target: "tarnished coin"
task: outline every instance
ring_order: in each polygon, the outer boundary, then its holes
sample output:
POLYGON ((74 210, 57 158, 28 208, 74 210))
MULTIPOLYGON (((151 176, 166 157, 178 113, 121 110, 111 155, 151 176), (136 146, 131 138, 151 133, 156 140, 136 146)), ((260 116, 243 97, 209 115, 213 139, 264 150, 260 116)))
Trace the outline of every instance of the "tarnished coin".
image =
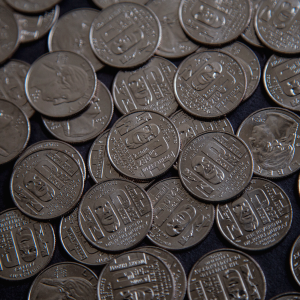
MULTIPOLYGON (((94 4, 98 6, 99 8, 103 9, 113 4, 125 2, 129 2, 130 1, 124 0, 93 0, 94 4)), ((135 3, 141 4, 141 5, 145 4, 150 0, 131 0, 130 2, 135 3)))
POLYGON ((299 130, 300 119, 297 115, 287 110, 279 108, 264 108, 253 113, 244 120, 237 131, 237 136, 244 140, 249 147, 252 153, 254 162, 254 174, 257 175, 269 178, 278 178, 287 176, 299 170, 300 168, 300 149, 298 149, 300 144, 300 128, 299 130))
POLYGON ((63 262, 52 265, 42 272, 39 275, 34 281, 31 286, 28 297, 28 300, 37 300, 60 299, 81 300, 85 299, 92 300, 97 300, 97 286, 98 278, 95 273, 88 268, 81 264, 70 262, 63 262))
POLYGON ((98 80, 95 96, 91 101, 90 106, 83 112, 69 119, 61 120, 49 119, 46 117, 42 117, 43 122, 48 131, 58 139, 72 143, 81 143, 93 139, 106 129, 112 118, 114 109, 112 96, 106 86, 98 80))
POLYGON ((242 66, 234 57, 227 53, 217 51, 207 50, 192 55, 185 59, 180 65, 175 76, 174 82, 175 94, 180 105, 187 112, 194 116, 202 118, 219 118, 234 110, 240 103, 244 97, 247 87, 246 76, 242 66))
POLYGON ((146 192, 136 184, 130 181, 122 179, 112 179, 103 181, 94 186, 83 196, 79 209, 79 225, 82 232, 89 242, 99 249, 112 252, 121 251, 132 248, 141 242, 148 232, 152 223, 153 217, 153 210, 151 202, 146 192))
POLYGON ((31 130, 29 121, 25 114, 19 107, 12 103, 8 101, 0 99, 0 165, 8 162, 12 160, 18 156, 23 150, 26 146, 28 142, 30 135, 31 130))
POLYGON ((188 296, 190 300, 197 299, 201 300, 208 299, 242 299, 255 300, 260 299, 264 300, 266 295, 266 281, 262 270, 255 260, 243 252, 231 249, 221 249, 219 250, 215 250, 205 255, 198 260, 189 274, 188 283, 188 296))
POLYGON ((32 13, 40 13, 50 9, 60 2, 61 0, 11 0, 5 0, 12 8, 20 12, 29 14, 32 13))
POLYGON ((1 264, 0 278, 10 280, 22 280, 34 276, 46 266, 48 265, 53 256, 55 245, 55 235, 51 223, 39 222, 31 219, 24 215, 17 208, 13 208, 0 212, 0 238, 1 242, 0 253, 0 266, 1 264))
POLYGON ((222 1, 218 0, 182 0, 179 9, 179 18, 183 29, 189 37, 202 44, 213 46, 216 46, 227 43, 236 39, 242 34, 248 25, 251 19, 252 7, 249 0, 222 1))
POLYGON ((163 58, 157 57, 153 57, 147 64, 136 70, 132 71, 119 71, 116 76, 113 83, 113 95, 115 103, 119 111, 123 114, 136 110, 151 110, 156 111, 166 116, 169 116, 176 111, 178 104, 175 97, 173 88, 174 78, 177 68, 173 63, 163 58))
POLYGON ((76 114, 83 110, 90 102, 94 95, 96 88, 97 80, 93 65, 82 56, 73 52, 63 51, 56 52, 48 53, 40 57, 33 63, 28 72, 25 83, 25 88, 27 97, 31 105, 40 113, 49 117, 60 117, 62 118, 71 116, 76 114))
POLYGON ((90 39, 92 48, 97 57, 105 64, 118 68, 131 68, 136 67, 146 62, 155 52, 160 44, 161 36, 161 27, 158 19, 154 13, 143 5, 129 3, 121 3, 109 6, 108 8, 100 12, 92 24, 90 34, 90 39))
POLYGON ((180 250, 189 248, 201 242, 209 233, 214 223, 214 205, 202 203, 192 197, 185 189, 182 185, 179 178, 168 178, 157 183, 150 188, 147 192, 152 202, 154 213, 153 224, 148 234, 148 238, 155 244, 169 250, 180 250))
POLYGON ((248 185, 252 177, 253 171, 253 162, 251 152, 245 143, 239 138, 232 134, 224 132, 207 132, 197 136, 188 143, 183 149, 179 159, 178 169, 180 178, 185 188, 194 196, 202 200, 215 203, 232 199, 236 197, 243 192, 248 185))
POLYGON ((245 250, 265 250, 279 243, 287 234, 291 226, 293 213, 291 204, 289 198, 279 186, 268 180, 260 178, 253 178, 244 193, 237 199, 227 204, 218 205, 216 212, 217 225, 222 234, 230 243, 239 248, 245 250))
POLYGON ((273 300, 300 300, 300 293, 294 292, 287 292, 289 293, 284 293, 276 296, 270 299, 273 300))
POLYGON ((74 259, 84 264, 97 266, 105 264, 109 262, 114 256, 113 254, 107 253, 100 251, 90 244, 83 235, 80 229, 78 221, 78 207, 72 213, 62 218, 60 224, 60 228, 59 233, 61 242, 64 248, 69 255, 74 259))
POLYGON ((75 9, 62 16, 54 26, 53 26, 49 35, 48 43, 49 51, 61 51, 59 50, 73 51, 83 56, 88 59, 97 71, 105 66, 98 60, 91 48, 89 37, 90 28, 93 21, 99 14, 99 10, 93 9, 75 9))
POLYGON ((22 212, 31 217, 38 219, 52 219, 64 215, 74 208, 80 199, 83 191, 84 183, 82 172, 76 161, 69 155, 62 151, 56 149, 54 150, 39 150, 29 155, 21 161, 18 164, 14 169, 11 178, 10 190, 14 203, 22 212))
POLYGON ((122 174, 127 177, 138 180, 151 180, 165 173, 173 165, 177 158, 179 153, 180 144, 178 131, 173 123, 166 117, 156 112, 146 111, 136 111, 119 118, 114 124, 108 137, 107 144, 107 149, 109 158, 113 166, 122 174))

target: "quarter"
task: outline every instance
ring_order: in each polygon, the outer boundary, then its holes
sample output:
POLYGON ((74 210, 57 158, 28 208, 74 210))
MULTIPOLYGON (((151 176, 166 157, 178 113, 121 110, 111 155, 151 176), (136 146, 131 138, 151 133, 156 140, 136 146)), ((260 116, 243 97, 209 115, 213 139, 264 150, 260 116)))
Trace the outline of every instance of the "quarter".
POLYGON ((5 0, 12 8, 20 12, 30 14, 40 13, 50 9, 61 1, 62 0, 44 0, 42 1, 38 0, 5 0))
POLYGON ((299 266, 300 250, 300 236, 298 236, 293 245, 290 254, 290 266, 292 274, 297 284, 300 285, 300 270, 299 266))

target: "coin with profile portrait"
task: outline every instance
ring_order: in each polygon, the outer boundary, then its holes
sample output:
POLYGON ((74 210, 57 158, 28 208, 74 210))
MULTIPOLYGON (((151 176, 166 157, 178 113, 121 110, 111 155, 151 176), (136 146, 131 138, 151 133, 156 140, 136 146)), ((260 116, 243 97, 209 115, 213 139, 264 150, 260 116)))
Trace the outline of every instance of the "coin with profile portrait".
MULTIPOLYGON (((130 1, 126 0, 92 0, 96 6, 97 5, 100 9, 104 9, 109 6, 117 3, 128 2, 130 1)), ((147 3, 150 0, 132 0, 129 2, 140 4, 142 5, 147 3)))
POLYGON ((12 8, 20 12, 30 14, 40 13, 50 9, 60 2, 62 0, 44 0, 42 1, 38 0, 5 0, 12 8))

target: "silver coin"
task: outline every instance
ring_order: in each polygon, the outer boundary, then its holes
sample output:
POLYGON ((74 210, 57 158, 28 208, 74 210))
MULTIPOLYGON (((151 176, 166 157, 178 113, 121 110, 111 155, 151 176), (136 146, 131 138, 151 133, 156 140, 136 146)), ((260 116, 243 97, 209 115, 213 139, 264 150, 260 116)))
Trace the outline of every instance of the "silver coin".
POLYGON ((285 109, 277 108, 265 108, 252 113, 244 120, 237 131, 237 136, 246 142, 252 153, 254 162, 254 174, 268 178, 279 178, 287 176, 299 170, 300 168, 300 151, 299 147, 300 139, 300 133, 299 128, 300 118, 295 114, 285 109))
MULTIPOLYGON (((128 2, 130 1, 124 0, 93 0, 94 4, 98 6, 99 8, 104 9, 109 6, 117 3, 128 2)), ((141 4, 141 5, 145 4, 150 0, 132 0, 129 2, 136 3, 141 4)))
POLYGON ((79 207, 79 226, 86 239, 94 246, 104 251, 116 252, 126 250, 132 248, 141 242, 146 236, 152 223, 153 217, 153 210, 151 202, 146 192, 136 184, 127 180, 121 179, 112 179, 103 181, 92 187, 83 197, 79 207))
POLYGON ((56 23, 52 28, 49 34, 48 45, 49 51, 61 51, 59 50, 73 51, 83 56, 89 60, 97 72, 105 66, 98 60, 91 48, 89 37, 90 28, 93 21, 99 14, 99 10, 93 9, 75 9, 63 15, 56 23))
POLYGON ((130 178, 138 180, 151 180, 163 174, 172 167, 178 156, 180 144, 178 131, 173 123, 166 117, 156 112, 148 111, 136 111, 119 118, 114 124, 109 134, 107 144, 107 149, 109 158, 113 166, 123 175, 130 178))
POLYGON ((189 248, 201 242, 209 233, 213 225, 215 212, 213 204, 208 204, 202 203, 191 196, 182 185, 179 178, 168 178, 157 183, 150 188, 147 192, 152 202, 154 213, 153 224, 147 236, 154 244, 163 248, 170 250, 181 250, 189 248))
POLYGON ((253 178, 244 193, 237 199, 227 204, 218 205, 216 211, 216 219, 218 227, 224 237, 231 243, 238 248, 245 250, 265 250, 279 243, 287 234, 291 226, 293 213, 291 204, 289 198, 279 186, 268 180, 260 178, 253 178))
POLYGON ((83 112, 69 119, 61 120, 50 119, 46 117, 42 117, 43 122, 48 131, 58 139, 71 143, 82 143, 93 139, 106 129, 112 119, 114 108, 112 96, 106 86, 98 80, 97 89, 89 107, 83 112))
POLYGON ((202 200, 214 203, 233 199, 243 192, 248 185, 252 177, 253 171, 253 162, 251 152, 245 143, 239 138, 232 134, 224 132, 207 132, 197 136, 188 143, 184 148, 180 156, 178 168, 180 178, 185 188, 194 196, 202 200))
POLYGON ((290 267, 294 278, 298 285, 300 285, 300 263, 299 265, 300 259, 300 236, 298 236, 293 245, 291 250, 290 257, 290 267))
POLYGON ((289 293, 284 293, 276 296, 270 299, 271 300, 300 300, 300 293, 294 292, 287 292, 289 293))
POLYGON ((173 63, 163 58, 158 57, 154 57, 145 65, 134 71, 119 71, 116 76, 113 83, 113 95, 115 103, 119 111, 123 114, 125 114, 135 110, 152 110, 160 113, 166 116, 169 116, 177 110, 178 104, 175 97, 173 88, 174 78, 177 68, 173 63))
POLYGON ((103 63, 116 68, 131 68, 136 67, 146 62, 155 52, 160 44, 161 36, 161 27, 158 19, 152 11, 144 6, 132 3, 121 3, 112 5, 98 14, 91 27, 90 36, 91 45, 93 50, 96 55, 103 63))
POLYGON ((42 0, 44 1, 38 0, 5 0, 12 8, 20 12, 25 13, 40 13, 50 9, 60 2, 62 0, 42 0))
POLYGON ((0 254, 1 271, 0 276, 1 279, 12 280, 23 280, 34 276, 46 266, 48 265, 53 255, 55 247, 55 235, 51 223, 39 222, 29 218, 23 214, 16 208, 12 208, 1 212, 0 215, 0 237, 1 241, 0 254))
POLYGON ((97 82, 96 74, 92 65, 82 56, 73 52, 63 51, 59 51, 45 54, 35 61, 28 72, 25 83, 25 88, 27 97, 30 103, 37 111, 46 116, 55 118, 55 117, 65 118, 74 115, 78 113, 88 106, 95 93, 97 82))
POLYGON ((190 300, 197 299, 242 299, 255 300, 260 299, 264 300, 266 295, 266 281, 262 270, 255 260, 243 252, 231 249, 221 249, 219 250, 215 250, 205 255, 198 260, 189 274, 188 283, 188 296, 190 300))
POLYGON ((36 219, 46 220, 55 218, 64 215, 74 208, 80 199, 83 191, 84 183, 82 172, 76 161, 69 155, 62 151, 56 149, 54 150, 39 150, 30 154, 20 162, 14 169, 11 178, 10 189, 11 195, 16 206, 25 214, 36 219))

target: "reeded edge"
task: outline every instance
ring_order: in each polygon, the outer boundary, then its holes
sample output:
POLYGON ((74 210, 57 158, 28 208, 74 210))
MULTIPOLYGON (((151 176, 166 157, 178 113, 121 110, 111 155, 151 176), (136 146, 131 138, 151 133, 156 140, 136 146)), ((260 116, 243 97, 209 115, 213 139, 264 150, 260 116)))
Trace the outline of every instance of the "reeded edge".
POLYGON ((271 298, 270 300, 274 300, 279 299, 282 297, 291 296, 299 296, 300 298, 300 293, 296 292, 287 292, 280 294, 271 298))
POLYGON ((295 247, 297 243, 300 239, 300 235, 299 235, 294 242, 291 248, 289 258, 289 263, 291 272, 295 281, 298 285, 299 287, 300 283, 300 280, 298 280, 293 267, 293 254, 295 247))
POLYGON ((17 11, 15 12, 18 12, 26 14, 37 14, 45 12, 48 10, 49 10, 55 6, 60 2, 63 0, 56 0, 54 4, 51 4, 51 6, 48 6, 45 8, 37 10, 28 10, 24 9, 24 10, 17 6, 12 5, 12 3, 8 3, 6 0, 6 3, 13 9, 17 11))

